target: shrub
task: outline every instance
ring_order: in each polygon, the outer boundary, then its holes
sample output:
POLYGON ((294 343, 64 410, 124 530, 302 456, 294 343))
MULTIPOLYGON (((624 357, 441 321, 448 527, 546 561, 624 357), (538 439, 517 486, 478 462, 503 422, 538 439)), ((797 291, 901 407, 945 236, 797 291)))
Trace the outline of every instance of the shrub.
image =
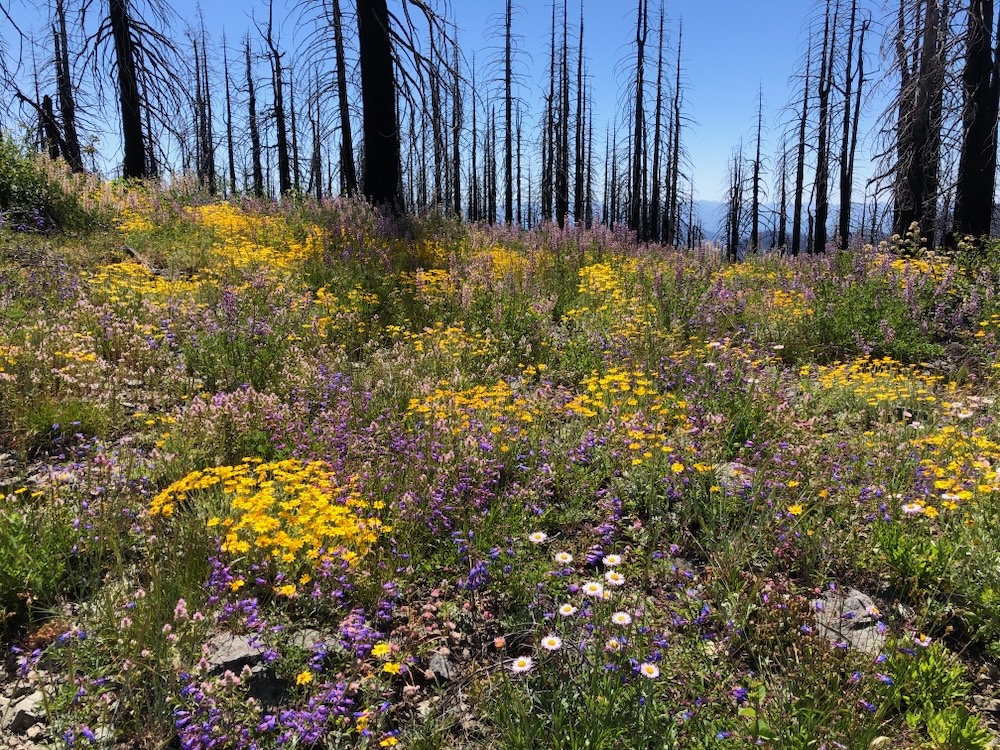
POLYGON ((18 231, 43 231, 53 229, 82 228, 93 225, 95 217, 84 207, 76 195, 68 192, 58 183, 46 168, 42 158, 32 153, 24 141, 19 141, 10 134, 0 133, 0 227, 6 227, 18 231))

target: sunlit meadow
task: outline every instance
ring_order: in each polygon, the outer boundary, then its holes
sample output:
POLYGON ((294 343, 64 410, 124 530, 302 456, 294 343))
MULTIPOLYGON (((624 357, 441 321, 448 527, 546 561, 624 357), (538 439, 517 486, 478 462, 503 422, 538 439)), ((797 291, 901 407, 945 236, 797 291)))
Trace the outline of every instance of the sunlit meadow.
POLYGON ((603 230, 470 228, 440 217, 389 222, 360 202, 212 203, 195 191, 90 186, 107 223, 81 234, 5 230, 0 236, 0 627, 8 680, 44 696, 44 742, 54 747, 269 748, 986 748, 996 735, 991 707, 1000 670, 1000 407, 995 401, 1000 343, 1000 256, 991 249, 935 255, 912 237, 812 258, 761 257, 726 266, 719 251, 671 251, 603 230), (843 637, 832 632, 828 610, 853 588, 871 598, 864 611, 844 614, 843 637), (220 643, 244 648, 227 662, 220 643))

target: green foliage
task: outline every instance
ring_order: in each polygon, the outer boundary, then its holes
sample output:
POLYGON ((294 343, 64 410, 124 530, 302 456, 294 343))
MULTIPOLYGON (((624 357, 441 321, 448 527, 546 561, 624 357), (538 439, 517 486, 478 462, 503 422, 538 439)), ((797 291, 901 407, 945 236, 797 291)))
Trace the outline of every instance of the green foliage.
POLYGON ((911 308, 891 286, 887 280, 875 277, 856 281, 848 285, 834 278, 822 279, 816 285, 815 320, 804 332, 814 355, 819 353, 821 362, 848 358, 859 352, 860 344, 867 347, 872 356, 877 358, 887 356, 904 363, 920 363, 940 357, 944 351, 923 318, 925 310, 911 308))
POLYGON ((53 398, 44 393, 37 399, 27 398, 19 404, 12 406, 12 419, 20 435, 17 446, 30 455, 52 449, 59 441, 72 441, 79 435, 85 437, 107 437, 116 421, 113 407, 80 397, 53 398))
POLYGON ((491 750, 769 747, 777 749, 983 747, 984 726, 969 710, 967 667, 945 646, 1000 643, 1000 537, 995 502, 1000 445, 989 356, 955 387, 914 366, 890 390, 867 359, 839 380, 817 365, 864 351, 908 361, 929 358, 971 331, 945 332, 940 323, 995 288, 965 279, 932 299, 950 266, 898 248, 795 259, 773 257, 724 268, 707 256, 667 253, 606 232, 469 228, 442 217, 408 223, 398 235, 364 205, 345 200, 319 205, 302 196, 264 207, 203 206, 154 186, 122 185, 121 228, 99 250, 45 273, 16 257, 22 244, 46 244, 46 257, 68 257, 63 237, 19 238, 2 268, 17 284, 0 292, 0 409, 6 437, 27 448, 0 466, 0 618, 20 624, 59 604, 77 637, 60 637, 48 650, 53 731, 109 726, 113 742, 151 748, 185 744, 184 727, 242 747, 406 747, 446 750, 487 745, 491 750), (308 562, 292 550, 288 518, 330 523, 268 478, 236 521, 233 492, 197 477, 170 517, 149 513, 156 491, 193 470, 290 456, 326 462, 330 475, 299 487, 363 509, 378 538, 356 558, 308 562), (822 599, 853 586, 872 593, 875 581, 892 583, 891 606, 859 615, 858 627, 878 626, 890 639, 878 655, 831 641, 822 599), (213 672, 211 635, 259 635, 261 651, 241 676, 213 672), (225 537, 242 522, 266 543, 238 545, 225 537), (264 675, 279 687, 274 703, 258 702, 254 682, 264 675), (320 721, 317 740, 291 727, 307 710, 320 721), (142 262, 120 264, 122 236, 142 262), (450 677, 435 669, 434 655, 447 660, 450 677), (923 627, 939 642, 909 638, 923 627))
MULTIPOLYGON (((897 642, 888 659, 880 668, 892 677, 892 684, 887 687, 887 703, 904 716, 908 725, 914 728, 925 726, 936 740, 933 731, 949 736, 949 732, 973 732, 979 727, 973 718, 959 716, 953 712, 966 698, 970 686, 965 677, 965 669, 958 661, 940 642, 914 649, 911 644, 897 642), (931 731, 932 722, 936 729, 931 731)), ((942 747, 960 747, 942 743, 942 747)))
POLYGON ((927 721, 927 731, 936 748, 943 750, 984 750, 992 746, 993 735, 983 724, 979 717, 971 713, 963 706, 953 706, 928 716, 927 721))
POLYGON ((0 132, 0 226, 18 231, 42 231, 56 228, 65 229, 81 229, 95 224, 95 216, 86 210, 76 195, 63 189, 43 166, 38 157, 30 153, 25 143, 20 143, 9 133, 0 132))
POLYGON ((667 750, 679 747, 677 723, 668 701, 656 699, 648 685, 625 678, 600 664, 588 663, 585 656, 565 672, 553 664, 540 664, 538 674, 523 677, 502 675, 496 694, 491 697, 503 710, 493 712, 492 720, 498 731, 499 746, 505 750, 616 750, 622 747, 645 747, 667 750))
POLYGON ((891 572, 893 580, 906 596, 915 597, 925 594, 936 595, 950 590, 957 551, 953 542, 946 537, 932 537, 922 533, 907 531, 897 523, 887 523, 878 528, 878 540, 891 572))
POLYGON ((0 506, 0 634, 5 625, 20 625, 52 610, 65 589, 75 541, 67 511, 31 497, 23 501, 8 502, 0 506))

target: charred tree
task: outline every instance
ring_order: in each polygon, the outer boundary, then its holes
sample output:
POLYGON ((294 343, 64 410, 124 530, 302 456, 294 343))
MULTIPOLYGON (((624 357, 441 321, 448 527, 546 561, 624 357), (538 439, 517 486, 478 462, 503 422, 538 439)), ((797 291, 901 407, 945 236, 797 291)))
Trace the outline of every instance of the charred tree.
MULTIPOLYGON (((894 232, 905 236, 912 223, 917 223, 923 236, 933 243, 935 211, 927 210, 937 202, 938 159, 940 144, 940 121, 934 118, 939 105, 943 78, 940 56, 942 25, 942 8, 940 0, 926 0, 923 8, 921 29, 913 53, 919 59, 915 67, 908 67, 901 77, 900 103, 900 129, 898 135, 898 156, 894 232)), ((902 40, 905 33, 904 11, 902 2, 899 17, 900 53, 903 66, 909 66, 909 51, 902 40)))
POLYGON ((229 181, 229 190, 231 194, 235 194, 237 190, 236 172, 235 165, 235 155, 231 95, 231 81, 228 64, 228 53, 227 46, 224 39, 223 45, 224 59, 224 73, 226 85, 226 140, 229 181))
POLYGON ((62 126, 62 137, 63 155, 73 172, 82 172, 84 168, 76 121, 76 105, 69 64, 68 38, 65 9, 63 0, 56 0, 55 6, 56 16, 56 23, 53 29, 53 34, 55 57, 57 95, 62 126))
POLYGON ((505 29, 504 72, 505 137, 504 142, 504 222, 511 225, 514 219, 513 160, 513 45, 512 37, 513 13, 512 0, 506 0, 504 28, 505 29))
POLYGON ((564 227, 569 211, 569 183, 570 161, 569 138, 570 87, 568 57, 568 0, 563 0, 563 18, 561 56, 559 69, 560 73, 560 103, 558 109, 557 155, 555 161, 555 204, 556 220, 560 228, 564 227))
POLYGON ((745 201, 745 189, 743 143, 734 151, 730 165, 728 192, 726 204, 725 229, 726 235, 726 253, 727 261, 733 263, 739 259, 739 247, 745 201))
POLYGON ((835 0, 827 0, 821 56, 819 77, 817 83, 818 116, 817 133, 816 166, 814 182, 815 206, 815 229, 814 240, 811 246, 814 252, 825 252, 827 239, 827 221, 829 213, 829 171, 830 153, 829 146, 830 124, 830 97, 833 85, 833 68, 839 0, 831 7, 835 0))
POLYGON ((583 60, 584 56, 584 19, 583 4, 581 0, 580 15, 579 40, 577 55, 577 72, 576 76, 577 88, 575 122, 575 157, 574 162, 575 170, 573 215, 575 223, 580 223, 585 220, 584 213, 586 200, 585 187, 584 183, 586 174, 585 109, 586 110, 583 60))
POLYGON ((340 0, 332 0, 332 20, 335 48, 335 59, 341 139, 340 158, 341 189, 349 196, 355 196, 358 188, 354 157, 354 151, 347 88, 347 78, 342 16, 340 0))
POLYGON ((788 179, 787 146, 783 144, 778 162, 778 166, 779 204, 778 222, 776 242, 776 245, 783 253, 787 245, 787 183, 788 179))
POLYGON ((210 194, 215 194, 216 187, 215 143, 214 141, 212 99, 209 82, 207 55, 207 43, 205 29, 202 23, 202 73, 204 101, 205 138, 203 143, 207 182, 210 194))
POLYGON ((756 147, 752 169, 751 188, 752 192, 751 199, 751 229, 748 252, 755 253, 759 252, 760 232, 760 217, 761 195, 763 117, 763 103, 762 90, 758 91, 758 114, 755 138, 756 147))
POLYGON ((404 208, 401 189, 401 162, 400 133, 396 102, 396 85, 390 29, 390 23, 386 0, 357 0, 357 14, 362 91, 364 150, 363 193, 373 204, 395 212, 402 212, 404 208))
POLYGON ((246 77, 248 94, 248 126, 251 144, 252 178, 253 182, 252 189, 255 197, 264 197, 264 178, 262 164, 261 141, 256 106, 256 91, 253 76, 250 43, 248 35, 245 40, 246 77))
POLYGON ((293 188, 297 191, 301 190, 300 175, 300 158, 298 140, 298 133, 295 102, 294 91, 294 75, 290 75, 288 84, 289 90, 289 102, 291 137, 291 164, 292 182, 293 188))
POLYGON ((471 139, 473 146, 471 150, 470 179, 470 195, 468 203, 468 215, 469 221, 474 223, 482 219, 479 208, 480 204, 480 191, 477 154, 478 150, 477 103, 475 96, 476 86, 476 70, 475 61, 473 57, 471 75, 471 89, 473 93, 473 99, 471 109, 471 139))
POLYGON ((123 177, 128 178, 144 178, 149 176, 141 97, 139 87, 137 58, 138 54, 132 29, 132 21, 128 0, 109 0, 108 16, 115 54, 117 81, 123 144, 123 177))
POLYGON ((291 166, 285 107, 283 93, 283 83, 284 73, 282 61, 283 54, 279 49, 273 35, 273 0, 269 5, 269 12, 267 28, 263 36, 268 49, 272 80, 272 112, 275 125, 276 149, 279 185, 279 193, 286 196, 292 189, 291 166))
POLYGON ((857 145, 858 131, 864 81, 864 40, 869 25, 867 20, 862 21, 857 41, 857 59, 856 68, 854 63, 855 35, 858 21, 857 14, 857 0, 852 0, 850 13, 847 50, 846 54, 843 90, 843 108, 839 190, 840 212, 837 231, 840 249, 846 250, 849 244, 851 212, 853 197, 854 165, 857 145), (852 91, 855 98, 852 102, 852 91))
POLYGON ((661 3, 659 15, 656 92, 654 110, 652 181, 650 195, 649 217, 648 222, 649 229, 648 236, 660 243, 664 240, 664 234, 662 230, 661 209, 661 165, 660 161, 662 133, 663 81, 664 11, 661 3))
POLYGON ((672 116, 670 140, 671 146, 670 160, 668 165, 669 185, 667 200, 667 235, 664 240, 671 245, 675 245, 679 242, 680 222, 680 211, 679 180, 681 169, 680 159, 681 155, 682 105, 682 81, 681 77, 682 59, 683 24, 678 29, 677 53, 675 74, 674 93, 671 111, 672 116))
POLYGON ((1000 19, 995 32, 992 31, 994 8, 993 0, 971 0, 967 14, 966 61, 963 73, 964 108, 963 113, 963 138, 958 168, 954 222, 954 233, 959 237, 969 235, 977 239, 989 235, 994 207, 995 184, 997 168, 997 123, 1000 103, 1000 19))
POLYGON ((795 179, 791 251, 791 256, 798 256, 801 250, 804 186, 804 177, 806 161, 806 134, 808 119, 808 107, 809 101, 811 56, 807 55, 801 109, 798 126, 798 135, 796 161, 796 179, 795 179))
POLYGON ((461 217, 461 134, 463 125, 461 79, 459 64, 459 49, 457 43, 453 45, 452 76, 452 155, 451 160, 453 189, 452 193, 454 204, 452 209, 455 216, 461 217))
POLYGON ((48 155, 51 159, 58 159, 61 154, 61 144, 62 138, 55 118, 53 102, 49 95, 44 95, 42 99, 42 111, 41 122, 43 137, 43 143, 47 151, 48 155))
POLYGON ((648 0, 638 0, 635 41, 636 45, 636 60, 633 114, 632 143, 629 219, 629 228, 636 232, 640 238, 644 237, 643 215, 645 211, 642 199, 644 186, 643 182, 645 145, 645 117, 643 104, 645 91, 644 75, 645 47, 648 30, 648 0))

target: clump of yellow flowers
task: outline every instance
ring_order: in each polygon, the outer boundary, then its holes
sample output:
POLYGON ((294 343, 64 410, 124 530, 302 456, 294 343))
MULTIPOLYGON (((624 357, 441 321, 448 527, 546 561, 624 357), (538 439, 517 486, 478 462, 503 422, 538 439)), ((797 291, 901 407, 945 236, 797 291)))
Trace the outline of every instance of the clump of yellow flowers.
MULTIPOLYGON (((931 403, 938 401, 935 390, 943 378, 939 376, 926 374, 912 365, 906 366, 888 357, 875 359, 865 356, 848 363, 836 363, 830 366, 822 366, 815 369, 820 387, 830 390, 835 389, 845 391, 865 400, 868 405, 875 406, 909 401, 931 403)), ((802 368, 800 375, 809 375, 809 368, 802 368)))
POLYGON ((226 518, 212 517, 207 525, 224 529, 222 552, 236 554, 261 553, 284 569, 299 569, 305 564, 319 566, 335 558, 353 565, 366 555, 381 533, 391 530, 376 515, 383 506, 382 502, 368 503, 359 497, 356 479, 352 477, 341 483, 327 464, 317 461, 307 463, 293 459, 267 463, 248 458, 238 465, 213 467, 192 472, 167 487, 153 499, 150 510, 152 516, 171 516, 180 502, 194 500, 195 493, 221 490, 229 504, 229 513, 226 518))

